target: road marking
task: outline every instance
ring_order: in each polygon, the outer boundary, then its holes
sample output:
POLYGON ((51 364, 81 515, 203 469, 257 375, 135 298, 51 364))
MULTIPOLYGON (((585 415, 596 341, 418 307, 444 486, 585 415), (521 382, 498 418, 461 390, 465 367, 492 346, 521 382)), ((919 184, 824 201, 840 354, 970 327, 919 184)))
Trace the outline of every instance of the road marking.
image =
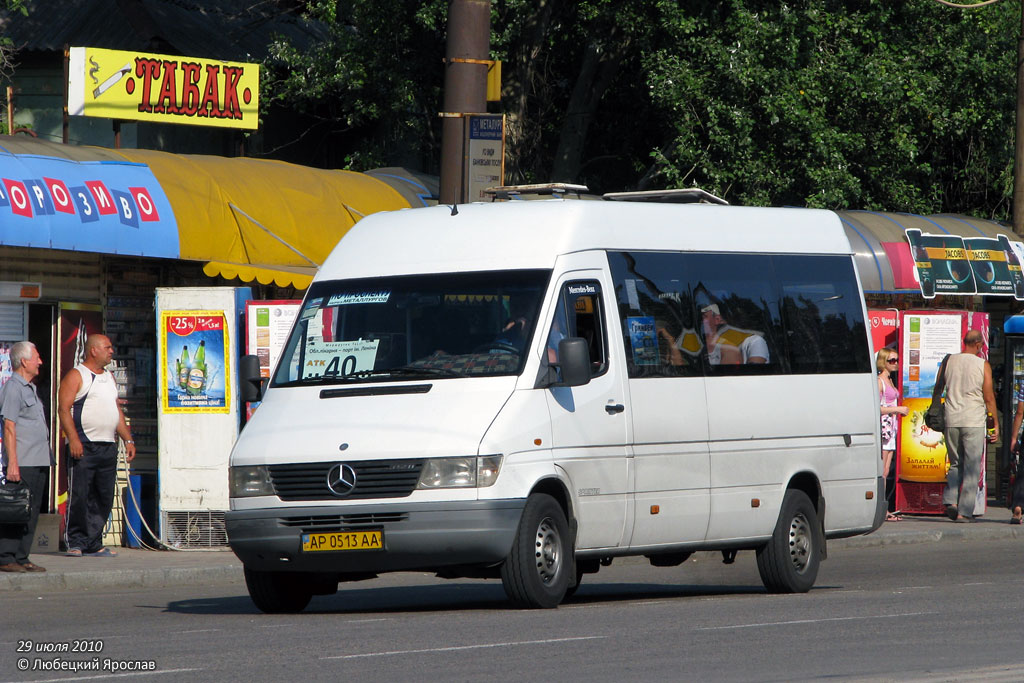
POLYGON ((904 613, 889 615, 857 616, 799 620, 731 625, 727 626, 705 627, 695 629, 701 631, 753 628, 772 626, 780 626, 858 620, 886 619, 939 614, 937 612, 919 612, 915 613, 904 613))
POLYGON ((219 632, 221 629, 198 629, 196 630, 192 630, 171 632, 177 634, 189 634, 200 633, 215 632, 219 632))
POLYGON ((573 637, 526 641, 516 641, 460 646, 456 646, 410 650, 386 651, 370 653, 321 657, 322 660, 363 658, 415 654, 460 651, 466 650, 492 648, 531 645, 548 644, 600 639, 604 639, 608 636, 587 636, 585 637, 573 637))
MULTIPOLYGON (((56 683, 63 681, 107 680, 108 679, 179 673, 200 671, 204 669, 188 668, 156 671, 138 672, 132 672, 102 675, 67 677, 48 679, 34 679, 26 683, 56 683)), ((24 681, 15 682, 12 681, 4 683, 25 683, 24 681)))

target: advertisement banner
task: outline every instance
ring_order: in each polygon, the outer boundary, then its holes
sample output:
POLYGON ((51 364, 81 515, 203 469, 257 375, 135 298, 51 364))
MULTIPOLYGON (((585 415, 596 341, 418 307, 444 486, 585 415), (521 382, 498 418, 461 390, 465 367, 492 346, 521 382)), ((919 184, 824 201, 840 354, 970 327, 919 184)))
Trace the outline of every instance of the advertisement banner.
POLYGON ((272 301, 246 301, 246 318, 247 328, 246 353, 257 356, 259 360, 261 377, 270 377, 286 342, 290 331, 301 305, 301 300, 274 300, 272 301))
POLYGON ((922 294, 926 298, 932 298, 937 294, 975 294, 977 290, 972 267, 962 238, 955 235, 942 235, 922 234, 920 230, 908 229, 906 233, 912 252, 922 294))
POLYGON ((166 364, 159 372, 163 399, 163 413, 229 413, 230 388, 226 380, 230 375, 228 348, 230 350, 225 314, 221 311, 161 311, 160 330, 160 341, 166 364))
POLYGON ((881 310, 870 309, 868 315, 872 340, 872 349, 875 354, 884 347, 898 348, 898 339, 899 313, 897 309, 881 310))
POLYGON ((255 64, 85 47, 71 47, 68 92, 68 113, 72 115, 244 129, 257 129, 258 122, 259 65, 255 64))
POLYGON ((909 414, 901 419, 900 432, 899 471, 900 479, 913 482, 944 482, 947 470, 945 441, 943 435, 928 428, 924 421, 924 415, 930 403, 939 367, 946 354, 959 352, 962 348, 963 318, 961 313, 940 314, 921 314, 909 312, 904 315, 902 331, 902 382, 903 404, 909 408, 909 414))
POLYGON ((3 245, 169 258, 179 258, 178 226, 169 201, 148 165, 125 162, 81 162, 52 157, 23 154, 12 154, 0 149, 0 241, 3 245))
MULTIPOLYGON (((89 335, 102 333, 103 315, 102 307, 98 305, 69 302, 61 302, 59 306, 58 321, 58 356, 56 362, 58 368, 57 383, 73 368, 85 361, 85 342, 89 335)), ((67 461, 63 446, 66 440, 54 414, 51 419, 52 446, 57 457, 57 510, 62 516, 61 522, 63 525, 67 499, 67 461)), ((51 392, 50 388, 40 386, 40 395, 44 396, 51 392)), ((44 369, 37 379, 41 381, 50 374, 44 369)))
POLYGON ((965 238, 964 242, 974 275, 979 294, 1024 297, 1024 278, 1022 278, 1020 264, 1011 262, 1017 258, 1004 235, 1000 239, 980 238, 965 238))
POLYGON ((906 229, 906 235, 914 262, 914 271, 923 296, 930 299, 937 295, 965 295, 978 294, 994 296, 1011 296, 1024 300, 1024 277, 1022 273, 1020 256, 1005 234, 995 238, 965 238, 955 235, 926 234, 916 229, 906 229))

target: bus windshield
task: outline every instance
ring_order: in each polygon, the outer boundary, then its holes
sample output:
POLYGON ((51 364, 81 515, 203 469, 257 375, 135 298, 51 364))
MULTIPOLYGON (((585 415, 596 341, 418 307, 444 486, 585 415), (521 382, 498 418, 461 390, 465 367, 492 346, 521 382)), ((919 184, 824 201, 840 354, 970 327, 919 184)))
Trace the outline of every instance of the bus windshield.
POLYGON ((320 385, 520 374, 551 272, 543 269, 470 273, 450 273, 329 281, 312 284, 273 378, 273 386, 320 385))

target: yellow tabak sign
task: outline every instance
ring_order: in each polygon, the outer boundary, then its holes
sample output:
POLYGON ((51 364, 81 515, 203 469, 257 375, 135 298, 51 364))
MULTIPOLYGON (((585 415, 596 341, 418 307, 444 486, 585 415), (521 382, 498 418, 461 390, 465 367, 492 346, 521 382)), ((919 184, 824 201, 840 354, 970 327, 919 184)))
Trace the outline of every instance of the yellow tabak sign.
POLYGON ((258 124, 259 65, 163 55, 82 47, 73 47, 70 51, 68 110, 70 115, 248 129, 256 129, 258 124))

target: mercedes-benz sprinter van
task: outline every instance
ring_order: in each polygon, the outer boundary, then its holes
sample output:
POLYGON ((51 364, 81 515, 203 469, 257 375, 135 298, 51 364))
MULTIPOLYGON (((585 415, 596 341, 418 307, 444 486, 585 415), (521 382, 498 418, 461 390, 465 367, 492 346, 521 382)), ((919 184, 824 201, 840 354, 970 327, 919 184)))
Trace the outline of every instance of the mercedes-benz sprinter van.
POLYGON ((248 589, 256 605, 265 612, 300 611, 314 595, 334 593, 339 583, 402 570, 429 571, 444 577, 500 578, 514 604, 554 608, 589 575, 619 556, 646 556, 654 566, 678 566, 697 550, 720 550, 728 562, 741 550, 753 550, 765 586, 772 592, 806 592, 814 583, 827 539, 869 533, 884 517, 877 390, 863 298, 849 243, 837 216, 829 211, 647 202, 550 199, 422 208, 375 214, 361 220, 341 241, 312 282, 261 405, 241 433, 231 455, 231 509, 225 518, 230 545, 244 565, 248 589))

